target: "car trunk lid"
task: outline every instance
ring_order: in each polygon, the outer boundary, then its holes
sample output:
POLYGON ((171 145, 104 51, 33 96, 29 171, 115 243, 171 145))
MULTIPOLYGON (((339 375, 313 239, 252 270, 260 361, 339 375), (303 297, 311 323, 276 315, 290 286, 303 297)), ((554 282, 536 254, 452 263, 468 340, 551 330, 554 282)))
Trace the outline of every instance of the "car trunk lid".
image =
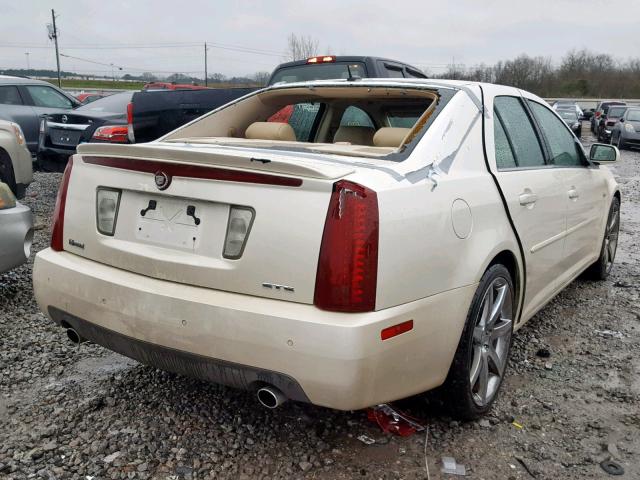
POLYGON ((159 144, 135 145, 83 144, 75 159, 67 196, 63 239, 65 250, 117 268, 160 279, 221 290, 312 304, 319 252, 328 205, 334 181, 352 172, 351 167, 261 151, 258 158, 253 150, 159 144), (120 192, 113 235, 98 230, 98 191, 120 192), (247 216, 238 230, 247 237, 239 256, 224 254, 229 235, 238 233, 229 226, 238 224, 230 216, 239 209, 247 216))

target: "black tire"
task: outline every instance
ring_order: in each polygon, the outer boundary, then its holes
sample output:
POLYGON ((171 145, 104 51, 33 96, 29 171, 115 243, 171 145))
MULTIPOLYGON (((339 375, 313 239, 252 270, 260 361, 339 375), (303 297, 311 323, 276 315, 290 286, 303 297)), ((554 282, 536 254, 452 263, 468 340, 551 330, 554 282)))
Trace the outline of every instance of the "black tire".
POLYGON ((621 134, 622 133, 619 133, 617 139, 616 145, 619 150, 623 150, 626 148, 626 144, 623 139, 622 141, 621 134))
POLYGON ((17 187, 12 163, 8 153, 1 149, 0 150, 0 181, 8 185, 14 195, 18 196, 17 187))
MULTIPOLYGON (((506 267, 500 264, 491 266, 483 275, 473 298, 460 341, 446 380, 439 392, 443 407, 452 417, 464 420, 473 420, 487 413, 497 397, 505 375, 510 351, 514 317, 516 309, 513 281, 509 272, 506 267), (493 380, 491 397, 485 402, 478 403, 479 393, 474 390, 478 384, 472 380, 472 374, 475 370, 472 364, 477 357, 478 348, 485 352, 485 340, 477 341, 477 328, 485 310, 485 299, 488 291, 492 288, 492 296, 496 291, 493 286, 503 284, 508 287, 504 296, 504 301, 511 311, 510 324, 501 323, 499 328, 508 334, 496 338, 500 343, 504 362, 499 377, 488 377, 487 385, 493 380)), ((491 355, 487 354, 488 361, 487 365, 488 371, 491 367, 491 355)), ((493 345, 494 340, 490 339, 489 344, 493 345)), ((504 323, 501 313, 499 320, 504 323)), ((497 320, 494 326, 499 325, 497 320)), ((478 369, 482 363, 478 363, 478 369)), ((497 363, 493 362, 494 368, 497 363)), ((498 330, 497 326, 494 331, 498 330)))
POLYGON ((608 215, 599 258, 585 271, 585 277, 595 280, 606 280, 610 273, 614 262, 618 244, 618 240, 620 221, 620 201, 618 197, 614 197, 608 215))

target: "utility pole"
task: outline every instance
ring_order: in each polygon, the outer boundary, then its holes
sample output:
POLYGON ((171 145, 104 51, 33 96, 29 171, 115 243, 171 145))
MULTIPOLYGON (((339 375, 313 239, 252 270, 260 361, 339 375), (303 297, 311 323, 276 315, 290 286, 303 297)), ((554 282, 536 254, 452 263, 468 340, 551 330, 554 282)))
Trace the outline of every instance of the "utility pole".
POLYGON ((54 39, 56 55, 57 69, 57 75, 58 85, 61 89, 61 83, 60 64, 58 44, 58 34, 56 24, 56 18, 55 13, 53 8, 52 11, 52 20, 53 30, 50 34, 50 38, 54 39))
POLYGON ((27 70, 30 70, 30 65, 29 58, 30 52, 25 52, 27 66, 27 70))
POLYGON ((204 69, 205 83, 205 87, 208 86, 208 78, 207 55, 207 44, 208 43, 204 42, 204 69))

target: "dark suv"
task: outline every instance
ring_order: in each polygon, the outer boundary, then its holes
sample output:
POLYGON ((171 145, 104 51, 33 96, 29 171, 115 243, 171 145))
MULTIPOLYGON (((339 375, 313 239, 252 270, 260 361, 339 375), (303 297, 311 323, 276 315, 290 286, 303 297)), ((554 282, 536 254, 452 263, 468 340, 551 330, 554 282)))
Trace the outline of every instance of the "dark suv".
POLYGON ((301 82, 314 80, 335 79, 382 78, 427 78, 425 74, 415 67, 399 61, 376 57, 360 56, 339 56, 327 55, 312 57, 306 60, 294 61, 280 64, 273 72, 268 84, 301 82))
POLYGON ((27 146, 33 157, 37 154, 41 116, 53 112, 57 112, 61 109, 69 110, 80 105, 79 101, 70 95, 47 82, 33 79, 0 75, 0 119, 11 121, 18 124, 21 128, 25 137, 27 146))

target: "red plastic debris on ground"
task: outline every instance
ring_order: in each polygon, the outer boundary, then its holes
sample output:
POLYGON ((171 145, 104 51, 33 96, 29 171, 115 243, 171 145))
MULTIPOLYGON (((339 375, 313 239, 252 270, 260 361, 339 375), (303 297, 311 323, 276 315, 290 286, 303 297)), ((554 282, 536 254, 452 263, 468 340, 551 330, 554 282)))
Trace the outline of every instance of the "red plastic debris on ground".
POLYGON ((404 437, 412 435, 418 431, 424 430, 424 425, 418 420, 386 404, 382 404, 375 407, 372 407, 367 410, 367 416, 369 420, 377 424, 384 432, 398 435, 404 437))

